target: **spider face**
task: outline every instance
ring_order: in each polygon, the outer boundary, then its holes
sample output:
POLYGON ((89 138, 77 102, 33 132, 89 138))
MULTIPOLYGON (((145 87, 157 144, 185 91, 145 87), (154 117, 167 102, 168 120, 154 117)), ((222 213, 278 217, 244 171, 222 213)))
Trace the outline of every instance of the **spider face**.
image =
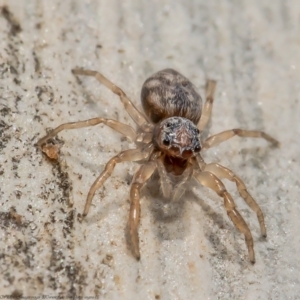
POLYGON ((153 140, 154 144, 162 151, 166 154, 172 157, 178 157, 184 159, 188 159, 193 156, 201 150, 200 134, 199 130, 195 124, 191 121, 185 118, 179 117, 172 117, 164 120, 157 125, 154 131, 153 140))

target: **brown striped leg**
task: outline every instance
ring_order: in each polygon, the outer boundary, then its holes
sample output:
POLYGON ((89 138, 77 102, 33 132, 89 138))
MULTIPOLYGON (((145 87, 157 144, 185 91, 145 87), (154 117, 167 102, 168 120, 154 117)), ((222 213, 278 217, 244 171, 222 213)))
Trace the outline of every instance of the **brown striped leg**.
POLYGON ((146 164, 141 166, 139 170, 136 173, 133 179, 130 192, 130 209, 128 226, 129 228, 129 236, 131 247, 132 253, 136 259, 140 260, 139 241, 138 232, 138 228, 140 221, 140 190, 148 179, 149 179, 157 167, 156 162, 151 161, 146 164))
POLYGON ((235 207, 235 204, 231 196, 227 191, 225 187, 221 181, 215 175, 211 173, 206 171, 202 172, 196 171, 194 174, 195 178, 203 185, 215 191, 218 195, 224 199, 224 205, 228 215, 231 220, 241 233, 243 233, 245 237, 245 240, 248 250, 250 262, 254 264, 255 262, 255 255, 253 245, 253 240, 251 232, 248 226, 238 211, 235 207))
POLYGON ((97 189, 101 187, 108 177, 110 177, 114 169, 116 164, 119 163, 127 161, 137 161, 145 159, 150 156, 151 152, 152 152, 153 146, 151 146, 153 145, 147 146, 142 149, 131 149, 120 152, 119 154, 109 160, 105 167, 105 168, 100 175, 95 181, 91 187, 89 192, 87 198, 83 214, 84 218, 88 213, 93 197, 97 189))
POLYGON ((238 129, 231 129, 233 130, 228 130, 212 136, 208 138, 204 141, 202 149, 206 149, 211 148, 235 136, 244 137, 258 138, 262 138, 273 144, 275 146, 279 146, 279 142, 273 138, 269 135, 261 131, 254 131, 238 129))
POLYGON ((148 123, 143 115, 135 106, 130 100, 127 96, 123 90, 114 84, 100 73, 96 71, 90 70, 76 69, 72 69, 73 74, 78 75, 90 76, 95 77, 98 81, 104 85, 114 93, 120 97, 120 99, 128 113, 131 117, 141 128, 147 130, 145 131, 151 130, 147 127, 152 127, 150 123, 149 125, 148 123))
POLYGON ((211 116, 212 109, 214 97, 214 94, 216 86, 216 81, 212 80, 208 80, 206 84, 206 101, 203 108, 203 112, 200 120, 198 125, 198 129, 201 131, 199 132, 203 131, 208 123, 211 116))
POLYGON ((265 237, 267 236, 265 224, 264 219, 264 217, 261 209, 257 203, 248 192, 246 187, 242 180, 237 176, 230 170, 220 165, 215 163, 212 163, 205 166, 205 171, 211 172, 215 175, 220 178, 225 178, 235 183, 237 187, 238 191, 240 195, 251 209, 257 214, 262 236, 265 237))
POLYGON ((48 134, 37 142, 38 147, 43 151, 43 145, 47 143, 47 141, 54 137, 60 132, 64 130, 76 129, 93 126, 103 123, 104 124, 115 130, 134 141, 136 140, 136 135, 137 137, 135 130, 131 127, 127 125, 114 120, 97 117, 98 118, 94 118, 82 121, 65 123, 60 125, 54 129, 48 134))

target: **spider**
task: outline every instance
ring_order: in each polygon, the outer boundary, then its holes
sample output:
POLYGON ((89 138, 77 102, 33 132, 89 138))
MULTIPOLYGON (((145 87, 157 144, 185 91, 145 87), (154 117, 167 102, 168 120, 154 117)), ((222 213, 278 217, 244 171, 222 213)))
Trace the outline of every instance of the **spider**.
POLYGON ((117 131, 136 143, 137 148, 122 151, 108 161, 103 171, 92 185, 87 196, 83 214, 83 218, 88 214, 94 194, 111 175, 117 163, 128 161, 143 161, 132 181, 130 191, 130 206, 128 226, 129 241, 131 246, 131 252, 136 259, 140 259, 138 228, 140 221, 140 191, 156 170, 160 179, 161 192, 164 198, 170 201, 178 199, 182 196, 186 182, 193 176, 202 185, 211 189, 223 198, 225 208, 230 219, 240 232, 244 235, 249 257, 251 263, 255 263, 255 256, 251 231, 237 209, 234 201, 226 189, 220 178, 225 178, 235 183, 240 195, 257 216, 262 236, 267 237, 266 229, 262 210, 247 190, 243 181, 230 170, 222 165, 215 163, 206 164, 201 156, 200 151, 211 148, 235 136, 243 137, 262 138, 278 147, 279 142, 264 132, 238 129, 227 130, 201 141, 201 134, 207 125, 210 118, 216 85, 216 81, 207 79, 206 88, 206 101, 202 109, 202 100, 195 87, 188 79, 173 69, 165 69, 154 74, 146 80, 142 87, 141 94, 141 100, 145 115, 139 111, 126 95, 122 89, 115 85, 100 73, 92 70, 74 69, 73 74, 94 77, 119 97, 127 112, 137 125, 137 130, 115 120, 99 117, 77 122, 64 123, 39 140, 37 144, 40 149, 51 158, 57 158, 56 147, 53 151, 50 140, 63 130, 80 128, 97 125, 102 123, 117 131))

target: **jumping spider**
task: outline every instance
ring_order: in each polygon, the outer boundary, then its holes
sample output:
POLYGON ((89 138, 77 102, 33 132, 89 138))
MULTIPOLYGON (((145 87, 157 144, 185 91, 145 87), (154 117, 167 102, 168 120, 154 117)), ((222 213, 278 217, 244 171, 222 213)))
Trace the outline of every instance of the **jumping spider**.
POLYGON ((210 119, 216 82, 208 79, 206 86, 206 101, 204 105, 202 115, 202 100, 195 87, 189 80, 175 70, 167 69, 157 72, 147 79, 143 85, 141 92, 141 101, 146 116, 139 112, 123 91, 98 72, 89 70, 75 69, 71 72, 77 75, 93 76, 119 97, 125 108, 138 127, 136 131, 132 127, 114 120, 98 117, 83 121, 62 124, 38 141, 39 148, 45 153, 49 153, 48 145, 50 140, 63 130, 87 127, 103 123, 127 137, 136 143, 137 148, 123 151, 109 160, 103 171, 90 188, 84 209, 83 216, 87 215, 96 190, 100 188, 112 173, 116 164, 126 161, 144 161, 133 177, 130 192, 130 207, 128 227, 132 253, 136 259, 140 258, 138 230, 140 219, 140 190, 157 169, 161 185, 161 191, 164 198, 171 200, 179 199, 184 191, 184 184, 193 176, 203 185, 215 191, 224 201, 224 205, 229 217, 240 232, 244 234, 250 261, 255 264, 255 258, 252 235, 248 226, 236 208, 234 201, 219 178, 225 178, 235 183, 240 195, 248 205, 257 215, 262 236, 266 238, 266 229, 263 214, 259 206, 249 193, 243 181, 230 170, 216 163, 206 164, 200 155, 200 151, 213 147, 235 136, 244 137, 262 138, 277 146, 279 142, 264 132, 238 129, 227 130, 201 141, 201 134, 210 119))

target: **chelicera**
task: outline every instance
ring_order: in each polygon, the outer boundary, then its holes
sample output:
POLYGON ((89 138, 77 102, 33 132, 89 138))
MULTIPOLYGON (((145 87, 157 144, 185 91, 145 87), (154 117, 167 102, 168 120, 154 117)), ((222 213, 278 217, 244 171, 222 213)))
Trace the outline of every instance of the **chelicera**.
POLYGON ((94 194, 112 173, 116 164, 127 161, 141 161, 142 163, 132 180, 130 191, 130 206, 128 227, 132 253, 138 260, 140 256, 138 230, 140 219, 140 191, 156 170, 158 172, 162 196, 170 201, 178 199, 183 195, 185 183, 193 176, 200 184, 213 190, 224 200, 224 205, 229 217, 240 232, 244 234, 250 261, 255 263, 255 256, 251 231, 236 207, 234 201, 222 182, 221 178, 228 179, 236 184, 239 194, 257 215, 262 236, 266 237, 266 229, 262 210, 247 190, 243 181, 230 170, 219 164, 213 163, 206 164, 202 158, 200 152, 215 146, 235 136, 244 137, 262 138, 276 146, 280 143, 264 132, 238 129, 231 129, 212 136, 202 141, 201 134, 210 120, 216 81, 208 80, 206 86, 206 101, 202 109, 202 100, 195 87, 188 79, 173 69, 165 69, 154 74, 146 80, 142 87, 141 94, 141 100, 145 115, 140 112, 121 89, 99 73, 95 71, 79 69, 73 69, 74 74, 94 77, 113 92, 118 95, 126 110, 137 125, 137 130, 127 125, 114 120, 98 117, 83 121, 62 124, 38 141, 38 145, 45 154, 52 158, 57 158, 56 153, 52 153, 51 139, 63 130, 80 128, 97 125, 103 123, 122 134, 136 143, 137 148, 123 151, 109 160, 102 172, 92 185, 88 194, 84 210, 83 217, 88 214, 94 194))

